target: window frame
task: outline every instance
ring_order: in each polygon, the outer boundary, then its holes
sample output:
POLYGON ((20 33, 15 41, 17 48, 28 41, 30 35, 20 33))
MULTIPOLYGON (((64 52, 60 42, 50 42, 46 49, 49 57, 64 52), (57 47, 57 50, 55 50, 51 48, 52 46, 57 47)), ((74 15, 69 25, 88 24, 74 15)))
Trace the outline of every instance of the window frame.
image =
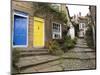
POLYGON ((79 28, 80 29, 84 29, 85 27, 85 23, 80 23, 79 28))
POLYGON ((52 22, 52 35, 52 39, 62 39, 62 29, 61 24, 56 22, 52 22), (53 25, 55 24, 60 25, 60 31, 58 32, 54 32, 53 29, 53 25), (59 38, 55 38, 53 35, 56 34, 60 35, 60 37, 59 38))

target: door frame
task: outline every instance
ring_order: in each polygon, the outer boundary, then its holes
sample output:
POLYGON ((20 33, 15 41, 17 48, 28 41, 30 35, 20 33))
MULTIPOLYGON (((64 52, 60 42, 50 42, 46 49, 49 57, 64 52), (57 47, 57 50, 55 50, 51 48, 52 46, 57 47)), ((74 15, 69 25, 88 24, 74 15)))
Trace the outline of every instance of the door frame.
POLYGON ((13 15, 12 20, 13 21, 12 25, 13 23, 12 28, 12 46, 13 48, 20 47, 26 47, 24 48, 28 47, 28 28, 29 20, 29 16, 25 14, 21 14, 24 13, 20 11, 18 12, 14 11, 12 15, 13 15), (27 36, 26 34, 27 38, 26 41, 26 45, 13 45, 13 41, 14 29, 14 16, 17 15, 23 17, 27 19, 27 36))
POLYGON ((45 47, 45 18, 44 20, 43 18, 34 16, 33 19, 33 48, 41 48, 45 47), (40 46, 36 47, 34 45, 34 20, 35 22, 34 18, 36 18, 34 17, 43 19, 43 38, 43 42, 44 46, 40 46))

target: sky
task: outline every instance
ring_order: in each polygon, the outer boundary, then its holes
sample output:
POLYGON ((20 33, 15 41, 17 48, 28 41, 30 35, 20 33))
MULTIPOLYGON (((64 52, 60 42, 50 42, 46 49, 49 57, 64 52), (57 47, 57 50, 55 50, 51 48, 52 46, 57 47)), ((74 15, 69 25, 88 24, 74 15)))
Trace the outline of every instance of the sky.
MULTIPOLYGON (((65 3, 78 4, 86 4, 91 5, 89 4, 93 5, 97 4, 99 0, 26 0, 27 1, 33 1, 42 2, 40 1, 44 2, 48 2, 59 3, 65 3)), ((24 1, 25 1, 25 0, 24 0, 24 1)))
MULTIPOLYGON (((42 2, 40 1, 45 2, 58 3, 62 3, 75 4, 81 4, 92 5, 96 5, 98 2, 98 0, 25 0, 28 1, 33 1, 42 2)), ((89 7, 83 6, 84 7, 80 6, 82 7, 78 6, 69 6, 70 10, 69 8, 70 16, 74 16, 73 15, 78 13, 79 11, 82 12, 82 16, 87 15, 85 14, 89 11, 88 8, 89 7)))
POLYGON ((89 6, 85 6, 75 5, 67 5, 68 7, 70 16, 74 16, 75 13, 75 15, 79 14, 80 11, 81 13, 81 15, 84 16, 89 12, 89 6))

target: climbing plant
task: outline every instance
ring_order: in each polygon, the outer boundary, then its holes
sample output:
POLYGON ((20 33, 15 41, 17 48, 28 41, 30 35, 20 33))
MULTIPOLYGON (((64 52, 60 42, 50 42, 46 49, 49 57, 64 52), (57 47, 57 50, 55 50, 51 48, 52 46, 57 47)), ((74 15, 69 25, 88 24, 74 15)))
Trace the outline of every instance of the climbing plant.
POLYGON ((66 25, 67 21, 66 13, 60 11, 52 7, 51 4, 42 3, 38 3, 37 6, 37 10, 36 8, 35 14, 39 14, 38 13, 42 14, 46 13, 44 14, 48 16, 49 13, 50 16, 48 17, 52 16, 57 18, 64 22, 66 25))

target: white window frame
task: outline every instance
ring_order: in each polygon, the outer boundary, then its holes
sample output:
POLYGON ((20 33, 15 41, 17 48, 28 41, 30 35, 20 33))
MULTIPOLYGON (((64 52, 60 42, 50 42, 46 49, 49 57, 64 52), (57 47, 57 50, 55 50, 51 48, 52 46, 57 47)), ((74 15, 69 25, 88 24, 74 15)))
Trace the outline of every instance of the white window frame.
POLYGON ((85 27, 85 23, 80 23, 79 28, 80 29, 84 29, 85 27), (84 28, 83 26, 84 24, 84 28))
POLYGON ((62 39, 62 28, 60 23, 52 22, 52 39, 62 39), (60 25, 60 32, 54 32, 53 29, 53 24, 57 24, 60 25), (59 34, 60 36, 60 38, 55 38, 53 35, 55 34, 59 34))
POLYGON ((85 27, 85 23, 82 23, 82 27, 84 30, 85 27))
POLYGON ((12 30, 12 47, 15 48, 20 47, 18 48, 23 47, 25 48, 28 47, 28 28, 29 20, 29 16, 27 15, 21 14, 17 12, 13 12, 13 21, 12 25, 13 23, 12 27, 13 25, 12 30), (13 45, 13 41, 14 29, 14 15, 16 15, 27 18, 27 40, 26 38, 27 42, 26 40, 26 45, 13 45))

